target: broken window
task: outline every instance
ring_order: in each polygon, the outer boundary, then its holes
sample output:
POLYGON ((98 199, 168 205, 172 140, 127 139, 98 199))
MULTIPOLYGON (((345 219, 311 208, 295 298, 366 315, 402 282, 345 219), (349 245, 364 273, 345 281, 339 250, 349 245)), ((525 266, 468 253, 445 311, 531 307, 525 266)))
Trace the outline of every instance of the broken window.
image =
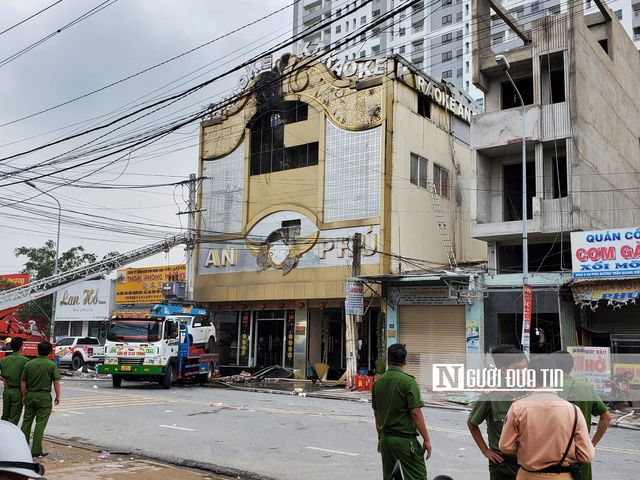
MULTIPOLYGON (((503 222, 522 220, 522 163, 503 165, 503 222)), ((527 197, 527 219, 532 219, 532 200, 535 195, 535 167, 534 162, 527 162, 527 173, 526 177, 527 197)))
POLYGON ((308 116, 308 105, 302 102, 292 101, 279 103, 275 102, 272 108, 266 111, 259 111, 250 122, 250 175, 256 175, 315 165, 318 163, 318 142, 285 148, 284 143, 284 133, 285 125, 307 120, 308 116))
POLYGON ((449 198, 449 171, 439 166, 434 164, 434 185, 436 190, 439 195, 445 198, 449 198))
POLYGON ((431 118, 430 115, 430 100, 425 96, 421 94, 418 94, 418 114, 426 118, 431 118))

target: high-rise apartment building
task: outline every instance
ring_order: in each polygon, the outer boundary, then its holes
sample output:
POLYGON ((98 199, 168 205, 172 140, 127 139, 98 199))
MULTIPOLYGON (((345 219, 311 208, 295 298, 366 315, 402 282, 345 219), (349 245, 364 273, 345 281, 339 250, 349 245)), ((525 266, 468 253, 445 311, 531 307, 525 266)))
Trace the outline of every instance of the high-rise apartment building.
POLYGON ((335 48, 334 53, 338 58, 351 60, 398 54, 414 64, 417 68, 435 78, 441 78, 453 82, 460 90, 464 90, 482 106, 483 100, 482 92, 473 85, 471 79, 471 0, 448 0, 412 2, 408 0, 303 0, 294 4, 293 34, 298 35, 309 32, 294 48, 294 52, 310 44, 311 50, 321 43, 327 48, 335 48))
MULTIPOLYGON (((399 54, 432 77, 446 79, 455 83, 460 89, 464 90, 482 106, 484 102, 483 92, 474 86, 471 77, 472 67, 472 24, 471 19, 473 7, 471 0, 438 0, 413 2, 408 0, 303 0, 294 4, 293 32, 295 36, 309 31, 308 35, 294 46, 294 53, 305 45, 316 46, 321 43, 327 48, 334 47, 335 56, 349 60, 399 54)), ((567 5, 559 0, 505 0, 499 3, 503 10, 526 30, 530 29, 532 22, 544 17, 566 11, 567 5)), ((502 52, 523 46, 523 41, 494 10, 489 25, 477 33, 481 37, 490 37, 494 51, 502 52)), ((640 0, 612 0, 606 4, 618 18, 638 49, 640 47, 640 0)), ((585 0, 584 14, 597 13, 597 7, 592 0, 585 0)))

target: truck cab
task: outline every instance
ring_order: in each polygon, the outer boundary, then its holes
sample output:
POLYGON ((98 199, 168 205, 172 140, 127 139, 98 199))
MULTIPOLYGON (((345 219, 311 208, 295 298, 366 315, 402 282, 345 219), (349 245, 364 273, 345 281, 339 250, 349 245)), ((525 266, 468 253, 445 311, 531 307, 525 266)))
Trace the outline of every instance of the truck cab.
POLYGON ((114 316, 105 325, 106 338, 104 363, 99 368, 99 373, 112 374, 113 387, 120 387, 122 380, 156 380, 166 389, 170 388, 171 383, 179 378, 193 377, 202 382, 208 382, 217 368, 218 355, 211 353, 207 354, 201 349, 193 346, 191 342, 192 336, 189 329, 190 315, 162 315, 152 309, 154 313, 121 315, 114 316))

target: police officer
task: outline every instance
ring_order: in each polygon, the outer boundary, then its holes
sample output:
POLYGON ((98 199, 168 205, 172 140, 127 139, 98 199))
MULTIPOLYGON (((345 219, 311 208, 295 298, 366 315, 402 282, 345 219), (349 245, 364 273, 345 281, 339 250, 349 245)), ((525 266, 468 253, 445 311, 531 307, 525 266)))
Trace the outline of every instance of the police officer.
POLYGON ((553 387, 544 387, 548 372, 556 368, 555 362, 547 356, 537 356, 529 362, 529 368, 535 372, 536 390, 530 395, 516 401, 512 404, 504 421, 504 426, 499 444, 502 451, 506 452, 517 453, 521 467, 516 480, 533 480, 546 479, 569 480, 582 477, 572 475, 578 463, 590 463, 596 451, 589 438, 589 432, 583 414, 576 406, 559 397, 553 387))
POLYGON ((20 381, 24 367, 28 360, 27 358, 21 355, 23 344, 23 338, 13 338, 10 345, 13 354, 0 359, 0 377, 4 383, 3 400, 3 410, 1 419, 17 425, 21 416, 23 407, 22 402, 22 395, 20 389, 20 381))
POLYGON ((405 480, 427 480, 424 454, 428 460, 431 454, 431 445, 421 408, 424 406, 417 383, 413 376, 403 373, 407 355, 405 345, 395 344, 388 347, 388 370, 372 384, 372 401, 378 437, 378 452, 382 455, 383 480, 390 480, 396 463, 399 459, 405 480), (418 442, 417 436, 418 432, 422 438, 422 443, 418 442))
MULTIPOLYGON (((561 350, 553 353, 551 357, 555 362, 558 368, 563 370, 563 391, 558 393, 560 397, 569 401, 577 406, 583 413, 589 432, 591 428, 591 416, 599 416, 599 421, 594 435, 591 440, 591 442, 595 448, 606 431, 611 420, 611 415, 608 409, 595 390, 589 383, 574 379, 571 375, 574 365, 574 360, 572 355, 568 351, 561 350)), ((592 469, 590 463, 582 463, 582 480, 592 480, 592 469)))
POLYGON ((34 457, 47 455, 42 449, 42 441, 44 433, 52 408, 51 388, 53 384, 56 395, 54 405, 60 404, 60 380, 61 376, 56 363, 48 359, 52 351, 52 346, 47 340, 38 344, 38 357, 28 362, 23 371, 20 384, 25 411, 21 429, 28 441, 30 437, 32 424, 35 418, 36 423, 31 450, 34 457))
MULTIPOLYGON (((482 394, 476 402, 467 420, 467 425, 474 440, 482 453, 489 461, 490 480, 515 480, 519 468, 517 454, 506 454, 500 451, 499 442, 503 426, 503 421, 513 401, 517 398, 518 394, 507 391, 489 391, 482 394), (487 425, 488 445, 485 441, 479 427, 485 421, 487 425)), ((521 370, 527 367, 527 360, 525 355, 512 344, 503 344, 494 348, 491 353, 496 367, 500 368, 502 376, 508 370, 521 370)))

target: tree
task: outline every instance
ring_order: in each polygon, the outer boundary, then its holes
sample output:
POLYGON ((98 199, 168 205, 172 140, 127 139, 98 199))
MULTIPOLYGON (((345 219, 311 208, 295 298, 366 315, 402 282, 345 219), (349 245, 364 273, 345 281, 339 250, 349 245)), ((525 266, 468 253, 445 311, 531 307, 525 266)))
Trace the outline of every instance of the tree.
MULTIPOLYGON (((55 242, 47 240, 42 248, 22 247, 13 250, 16 257, 24 256, 28 259, 23 266, 30 274, 31 283, 54 275, 56 253, 55 242)), ((95 254, 86 252, 83 246, 78 246, 61 253, 58 262, 58 273, 95 263, 99 259, 95 254)), ((47 296, 27 303, 17 312, 22 319, 40 315, 44 316, 51 322, 53 295, 47 296)), ((119 254, 116 252, 111 252, 103 257, 103 260, 119 254)), ((104 275, 95 278, 97 279, 104 278, 104 275)))

